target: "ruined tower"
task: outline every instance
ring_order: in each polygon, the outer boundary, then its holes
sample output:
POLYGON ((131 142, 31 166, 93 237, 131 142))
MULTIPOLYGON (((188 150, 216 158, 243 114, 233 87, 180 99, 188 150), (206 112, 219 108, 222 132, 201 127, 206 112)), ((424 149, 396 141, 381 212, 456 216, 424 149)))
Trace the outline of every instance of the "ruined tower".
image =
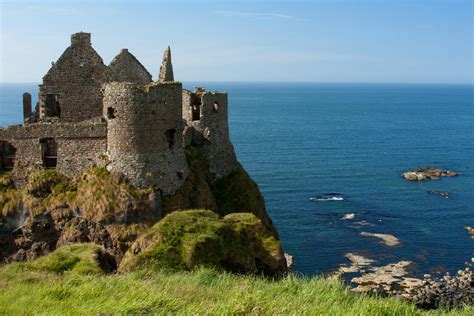
POLYGON ((194 92, 183 90, 183 100, 182 115, 187 124, 184 136, 186 146, 195 143, 201 145, 205 154, 210 167, 210 171, 219 179, 231 173, 238 165, 233 146, 230 140, 228 124, 228 97, 226 92, 208 92, 201 88, 196 88, 194 92))
POLYGON ((103 114, 107 122, 107 151, 110 162, 107 168, 124 173, 137 187, 145 187, 152 186, 164 195, 174 194, 179 187, 183 184, 188 174, 188 169, 182 144, 183 125, 182 120, 182 86, 181 82, 167 81, 165 82, 154 82, 147 85, 113 82, 105 85, 104 94, 103 114))
POLYGON ((162 64, 160 68, 159 78, 158 79, 159 82, 165 82, 174 81, 174 77, 172 64, 171 59, 171 51, 169 45, 168 47, 164 52, 162 64))

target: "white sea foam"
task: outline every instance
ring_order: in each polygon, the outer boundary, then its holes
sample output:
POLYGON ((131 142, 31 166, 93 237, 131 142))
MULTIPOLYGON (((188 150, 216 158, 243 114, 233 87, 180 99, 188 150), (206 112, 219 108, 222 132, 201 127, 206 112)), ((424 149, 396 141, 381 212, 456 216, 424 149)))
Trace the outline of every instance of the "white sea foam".
POLYGON ((316 196, 318 197, 313 197, 309 198, 310 200, 315 201, 340 201, 344 200, 344 198, 339 196, 331 196, 327 197, 323 196, 316 196))

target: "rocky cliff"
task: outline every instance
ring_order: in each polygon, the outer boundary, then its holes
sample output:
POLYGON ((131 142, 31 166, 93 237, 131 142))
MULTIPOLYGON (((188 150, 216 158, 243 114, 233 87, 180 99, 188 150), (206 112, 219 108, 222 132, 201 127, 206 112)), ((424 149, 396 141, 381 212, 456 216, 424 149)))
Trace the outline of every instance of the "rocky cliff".
MULTIPOLYGON (((225 177, 217 179, 212 174, 200 146, 191 146, 186 149, 186 159, 190 172, 184 184, 173 196, 162 196, 151 188, 137 189, 122 175, 96 166, 70 180, 53 169, 43 169, 30 175, 26 187, 22 189, 14 188, 10 173, 4 172, 0 176, 0 258, 5 262, 31 260, 50 252, 61 246, 76 243, 93 243, 102 246, 119 264, 127 250, 130 262, 135 262, 132 257, 139 255, 130 250, 130 245, 139 245, 150 231, 161 231, 155 227, 157 223, 174 221, 171 213, 186 210, 208 210, 202 213, 183 213, 186 219, 181 218, 184 223, 190 222, 195 234, 192 238, 200 239, 202 235, 193 223, 202 215, 202 220, 212 227, 216 228, 214 244, 226 245, 236 243, 240 252, 229 252, 227 247, 213 257, 222 255, 222 260, 213 260, 210 265, 221 265, 224 269, 248 272, 262 272, 268 275, 281 274, 285 269, 285 261, 275 228, 265 209, 264 200, 256 184, 241 166, 225 177), (252 213, 252 221, 247 217, 230 213, 252 213), (246 253, 243 258, 238 253, 246 253), (233 233, 235 238, 228 239, 233 233), (270 238, 272 246, 268 248, 270 238), (238 227, 246 227, 243 231, 238 227)), ((186 268, 192 268, 195 264, 188 264, 186 268)), ((175 225, 178 231, 185 228, 175 225)), ((192 261, 202 263, 200 258, 192 261)), ((130 270, 134 264, 129 263, 130 270)))

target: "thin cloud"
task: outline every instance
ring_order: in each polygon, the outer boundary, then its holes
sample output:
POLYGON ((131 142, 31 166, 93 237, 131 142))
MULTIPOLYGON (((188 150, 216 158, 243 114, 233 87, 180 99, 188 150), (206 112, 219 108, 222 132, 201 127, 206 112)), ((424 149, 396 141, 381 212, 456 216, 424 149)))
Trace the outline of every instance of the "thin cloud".
POLYGON ((246 12, 242 11, 222 10, 218 10, 213 12, 216 14, 228 16, 241 17, 266 18, 289 19, 295 20, 299 19, 297 17, 285 14, 268 12, 246 12))

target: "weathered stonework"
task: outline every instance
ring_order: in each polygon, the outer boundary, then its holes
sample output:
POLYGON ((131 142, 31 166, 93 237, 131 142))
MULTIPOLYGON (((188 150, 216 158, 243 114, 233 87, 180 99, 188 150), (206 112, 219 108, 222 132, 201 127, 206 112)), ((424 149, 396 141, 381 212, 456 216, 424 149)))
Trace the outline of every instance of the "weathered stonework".
POLYGON ((70 178, 93 166, 107 165, 108 169, 124 173, 138 188, 152 186, 164 196, 173 194, 184 184, 189 172, 183 148, 193 143, 200 145, 215 178, 219 179, 229 174, 238 167, 233 147, 229 138, 227 104, 227 93, 207 92, 200 87, 193 93, 182 89, 181 83, 175 82, 171 60, 171 51, 169 47, 165 50, 158 80, 154 82, 145 67, 125 48, 112 61, 109 66, 104 65, 103 60, 92 47, 89 33, 81 32, 71 35, 71 44, 43 78, 43 82, 40 86, 39 102, 32 112, 31 96, 28 92, 23 95, 24 124, 0 129, 0 169, 12 170, 16 186, 20 187, 24 185, 29 174, 40 167, 55 168, 70 178))
POLYGON ((152 186, 159 190, 165 195, 173 194, 184 182, 188 174, 188 170, 181 139, 182 130, 181 105, 181 95, 182 85, 178 82, 154 83, 145 86, 141 86, 129 83, 115 83, 105 85, 104 100, 104 115, 107 119, 108 128, 107 135, 107 146, 110 162, 108 169, 122 172, 130 179, 140 187, 152 186))
POLYGON ((128 51, 128 49, 122 49, 120 53, 112 60, 109 66, 113 74, 113 81, 126 82, 130 82, 143 85, 148 84, 152 82, 152 76, 141 63, 137 60, 135 56, 128 51))
POLYGON ((174 81, 174 76, 172 64, 171 59, 171 51, 169 46, 164 52, 162 66, 161 64, 160 71, 158 81, 161 82, 170 82, 174 81))
POLYGON ((227 93, 217 92, 207 92, 202 88, 196 88, 194 93, 187 90, 183 90, 183 117, 187 124, 184 135, 184 140, 186 147, 192 143, 198 144, 203 146, 203 151, 206 156, 210 167, 210 171, 219 179, 229 174, 239 166, 235 154, 234 149, 229 137, 228 120, 228 106, 227 93))
POLYGON ((109 68, 104 64, 102 59, 92 47, 90 39, 90 33, 81 33, 71 35, 71 44, 43 78, 43 83, 40 87, 39 96, 40 119, 50 117, 58 117, 61 121, 76 122, 100 116, 102 109, 102 95, 101 88, 103 83, 110 82, 112 78, 112 74, 109 68))
POLYGON ((57 170, 67 176, 71 177, 86 170, 95 165, 102 165, 103 161, 100 157, 106 153, 106 124, 101 122, 84 122, 80 123, 60 123, 56 124, 46 123, 40 123, 30 124, 23 126, 19 125, 15 125, 5 129, 0 129, 0 139, 8 142, 16 148, 16 153, 15 164, 13 170, 13 174, 16 185, 20 187, 24 185, 29 174, 35 170, 44 167, 44 158, 42 154, 42 145, 41 141, 45 139, 54 139, 57 145, 57 170))

